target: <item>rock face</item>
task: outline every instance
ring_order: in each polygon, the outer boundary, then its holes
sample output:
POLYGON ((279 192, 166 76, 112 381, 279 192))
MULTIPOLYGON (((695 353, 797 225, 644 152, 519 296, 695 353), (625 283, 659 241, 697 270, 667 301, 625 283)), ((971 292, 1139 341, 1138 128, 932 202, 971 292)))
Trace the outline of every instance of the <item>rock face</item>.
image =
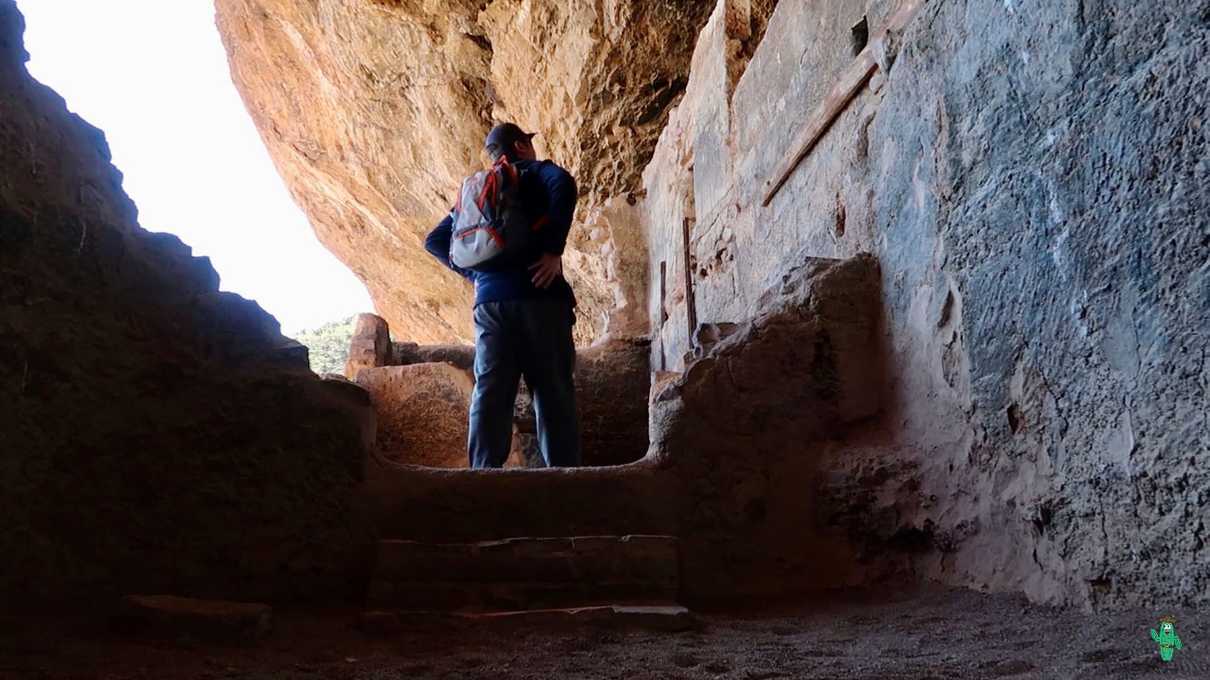
POLYGON ((1207 14, 1194 3, 940 1, 927 2, 902 34, 877 42, 896 6, 883 0, 780 3, 751 59, 727 49, 739 33, 730 17, 747 3, 719 0, 696 50, 689 84, 644 176, 646 199, 638 206, 648 231, 650 307, 656 369, 679 370, 694 353, 695 324, 744 323, 766 309, 761 296, 806 256, 843 257, 869 250, 881 260, 888 378, 882 417, 820 454, 829 472, 821 477, 821 521, 844 529, 867 556, 896 555, 909 573, 954 584, 1025 592, 1037 600, 1093 606, 1210 601, 1210 561, 1204 536, 1210 481, 1205 330, 1210 324, 1207 211, 1210 207, 1206 146, 1207 14), (856 28, 864 18, 876 43, 876 70, 766 206, 765 189, 798 133, 854 63, 856 28))
POLYGON ((311 219, 322 242, 366 283, 378 309, 401 337, 423 343, 470 339, 470 287, 423 252, 423 236, 451 207, 459 180, 480 164, 482 139, 494 119, 511 119, 536 132, 539 151, 573 171, 582 190, 581 209, 564 262, 581 301, 579 339, 586 342, 604 329, 606 312, 619 305, 615 295, 641 294, 642 277, 623 279, 643 258, 629 246, 642 243, 634 214, 627 215, 625 196, 639 189, 639 172, 649 159, 670 107, 684 89, 690 54, 710 5, 689 0, 653 3, 529 0, 431 2, 382 0, 217 0, 218 24, 229 52, 233 77, 283 177, 311 219), (609 244, 627 245, 623 254, 609 244))
POLYGON ((320 380, 308 371, 305 350, 280 335, 277 322, 252 302, 219 290, 216 271, 172 235, 144 232, 111 164, 103 134, 66 110, 63 99, 30 78, 24 67, 23 23, 12 0, 0 0, 0 348, 0 554, 0 598, 10 605, 26 599, 65 599, 79 604, 130 592, 166 592, 244 599, 322 599, 344 594, 357 579, 370 534, 356 495, 373 435, 373 413, 365 394, 353 386, 320 380))
POLYGON ((465 468, 468 464, 467 456, 468 416, 473 383, 465 372, 445 363, 426 363, 363 369, 357 375, 357 383, 368 391, 377 413, 378 425, 377 447, 380 454, 391 462, 449 468, 465 468))

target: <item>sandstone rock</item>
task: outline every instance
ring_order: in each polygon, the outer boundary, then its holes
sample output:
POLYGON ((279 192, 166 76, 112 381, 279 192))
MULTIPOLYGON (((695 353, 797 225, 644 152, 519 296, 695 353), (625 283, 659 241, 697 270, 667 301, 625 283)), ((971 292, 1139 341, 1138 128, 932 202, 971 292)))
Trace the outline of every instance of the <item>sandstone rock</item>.
POLYGON ((376 578, 412 583, 435 582, 461 582, 475 584, 502 582, 583 582, 588 585, 629 582, 649 583, 656 587, 675 589, 679 568, 676 538, 671 536, 630 535, 624 536, 548 537, 520 537, 489 541, 432 544, 412 541, 387 540, 380 542, 376 578))
POLYGON ((704 357, 721 341, 732 334, 738 329, 738 325, 734 323, 724 322, 722 323, 699 323, 692 336, 692 349, 685 354, 682 360, 686 366, 696 360, 704 357))
POLYGON ((250 642, 266 636, 270 632, 272 619, 272 608, 266 604, 205 600, 163 595, 132 595, 125 598, 123 618, 151 629, 158 635, 185 635, 202 639, 230 642, 250 642))
POLYGON ((378 425, 377 449, 383 457, 392 462, 450 468, 466 467, 469 404, 473 385, 464 372, 444 363, 431 363, 363 369, 358 373, 357 383, 368 391, 377 411, 378 425))
POLYGON ((142 230, 101 132, 68 111, 65 101, 26 73, 21 19, 12 0, 0 0, 0 347, 0 489, 0 600, 14 606, 28 600, 87 606, 131 592, 185 592, 224 599, 325 601, 355 592, 371 531, 358 493, 367 454, 363 410, 333 394, 306 368, 302 352, 281 335, 278 323, 254 302, 218 289, 218 273, 175 236, 142 230))
MULTIPOLYGON (((580 411, 584 460, 586 465, 615 465, 639 460, 647 449, 647 417, 646 404, 649 387, 648 364, 649 344, 644 340, 615 339, 578 352, 576 373, 578 406, 580 411)), ((515 421, 517 430, 508 467, 536 467, 543 465, 536 441, 536 422, 528 389, 522 380, 518 392, 515 421)), ((413 343, 394 343, 391 361, 404 365, 433 362, 444 362, 462 369, 473 377, 474 347, 465 345, 420 345, 413 343)))
POLYGON ((361 369, 389 365, 391 356, 391 346, 388 323, 383 319, 373 314, 360 314, 357 319, 353 335, 350 341, 349 354, 344 373, 354 381, 361 369))
MULTIPOLYGON (((586 465, 615 465, 637 460, 645 454, 647 446, 647 411, 649 344, 644 340, 623 340, 618 338, 578 352, 576 373, 578 406, 581 420, 583 458, 586 465)), ((391 361, 403 365, 440 362, 462 369, 473 379, 474 347, 466 345, 419 345, 415 343, 394 343, 391 361)), ((528 389, 523 380, 519 386, 515 416, 516 432, 508 467, 537 467, 543 465, 536 439, 536 422, 528 389)))
MULTIPOLYGON (((510 119, 539 132, 539 150, 572 170, 582 190, 581 211, 564 262, 581 301, 577 336, 583 343, 599 334, 607 311, 615 306, 614 290, 604 273, 610 259, 585 243, 587 217, 607 199, 634 191, 672 104, 683 90, 697 33, 711 7, 703 2, 616 3, 497 0, 488 3, 466 0, 445 3, 272 0, 217 0, 218 24, 228 51, 234 79, 283 177, 313 222, 320 240, 365 281, 377 307, 394 327, 423 343, 470 339, 470 286, 435 262, 422 248, 422 236, 450 209, 459 180, 482 163, 480 147, 493 119, 510 119)), ((633 230, 616 238, 619 244, 642 240, 633 230)), ((624 288, 638 291, 643 282, 631 281, 624 288)))

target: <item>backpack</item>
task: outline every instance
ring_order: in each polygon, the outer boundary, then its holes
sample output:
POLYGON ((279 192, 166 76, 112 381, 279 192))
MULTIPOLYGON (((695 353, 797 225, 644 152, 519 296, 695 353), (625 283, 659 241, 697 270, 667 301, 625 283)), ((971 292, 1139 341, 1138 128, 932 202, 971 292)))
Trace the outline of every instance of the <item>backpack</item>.
POLYGON ((450 253, 450 262, 460 268, 475 271, 490 271, 517 261, 519 256, 528 251, 545 218, 532 223, 521 201, 521 182, 526 173, 518 169, 502 156, 491 168, 477 172, 463 181, 454 211, 450 253))

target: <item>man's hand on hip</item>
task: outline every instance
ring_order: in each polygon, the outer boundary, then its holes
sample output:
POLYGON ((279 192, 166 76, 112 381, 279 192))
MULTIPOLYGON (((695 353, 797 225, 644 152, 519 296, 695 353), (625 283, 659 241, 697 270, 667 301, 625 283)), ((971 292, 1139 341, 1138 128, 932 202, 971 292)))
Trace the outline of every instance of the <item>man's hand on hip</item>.
POLYGON ((548 253, 542 255, 540 259, 528 268, 532 273, 532 281, 535 286, 542 289, 549 287, 562 273, 562 269, 561 256, 548 253))

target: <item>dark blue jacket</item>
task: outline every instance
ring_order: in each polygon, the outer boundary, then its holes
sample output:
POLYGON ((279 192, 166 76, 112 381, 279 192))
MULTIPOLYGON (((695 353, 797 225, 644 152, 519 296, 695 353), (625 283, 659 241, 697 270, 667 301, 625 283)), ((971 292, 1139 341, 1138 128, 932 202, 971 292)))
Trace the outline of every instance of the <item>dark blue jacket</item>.
POLYGON ((561 275, 545 289, 537 289, 532 282, 532 272, 527 268, 538 260, 543 253, 563 254, 575 210, 577 198, 577 186, 571 175, 553 162, 547 161, 519 161, 514 164, 519 170, 524 171, 521 193, 522 201, 535 220, 545 214, 547 219, 531 252, 521 259, 518 265, 491 272, 478 272, 461 269, 449 261, 453 219, 451 211, 426 238, 425 246, 427 251, 449 268, 475 283, 475 304, 539 297, 550 295, 565 296, 574 307, 575 302, 571 287, 561 275))

